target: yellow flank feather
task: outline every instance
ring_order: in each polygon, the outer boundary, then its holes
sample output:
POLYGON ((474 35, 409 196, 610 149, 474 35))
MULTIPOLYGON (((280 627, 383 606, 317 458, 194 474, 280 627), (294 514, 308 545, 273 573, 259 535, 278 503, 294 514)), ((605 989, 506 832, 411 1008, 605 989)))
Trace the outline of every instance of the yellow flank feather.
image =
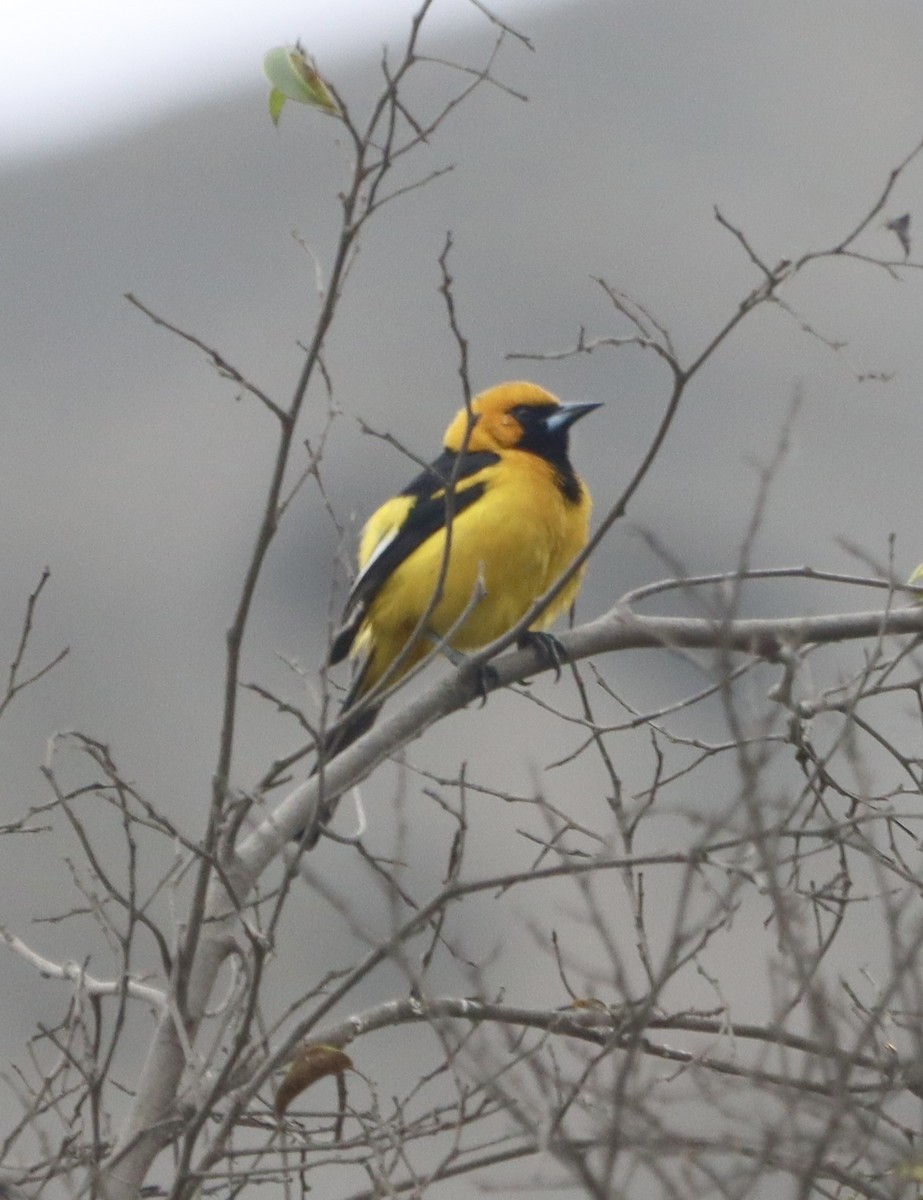
MULTIPOLYGON (((379 684, 393 684, 442 641, 461 652, 476 650, 510 630, 567 568, 588 541, 591 506, 590 492, 574 472, 568 456, 569 427, 598 404, 565 404, 537 385, 516 381, 488 389, 455 416, 446 433, 443 454, 401 494, 385 502, 368 521, 361 535, 358 559, 360 569, 330 655, 334 663, 349 653, 361 663, 343 709, 348 710, 379 684)), ((573 603, 582 582, 582 569, 531 626, 542 632, 573 603)), ((377 710, 372 701, 352 726, 347 722, 324 752, 329 758, 369 727, 377 710)))
MULTIPOLYGON (((564 571, 587 542, 590 514, 589 496, 579 505, 563 505, 551 465, 525 452, 509 451, 500 462, 477 475, 486 485, 483 496, 451 522, 451 550, 440 597, 426 622, 426 630, 400 665, 402 675, 431 651, 434 639, 446 638, 456 651, 476 650, 508 631, 564 571)), ((409 555, 391 574, 372 603, 355 646, 356 654, 371 652, 372 660, 364 682, 364 691, 374 686, 407 644, 435 594, 445 559, 447 532, 443 527, 409 555)), ((533 626, 544 630, 575 600, 581 581, 578 574, 533 626)), ((390 522, 401 501, 390 501, 370 521, 362 546, 378 544, 377 529, 382 520, 390 522)))

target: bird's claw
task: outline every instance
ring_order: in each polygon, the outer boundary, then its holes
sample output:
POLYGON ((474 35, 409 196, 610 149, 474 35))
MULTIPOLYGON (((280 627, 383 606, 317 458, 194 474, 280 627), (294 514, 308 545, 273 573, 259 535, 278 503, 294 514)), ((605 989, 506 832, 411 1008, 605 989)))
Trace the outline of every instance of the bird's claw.
POLYGON ((557 637, 550 633, 542 631, 528 630, 517 639, 517 644, 520 649, 533 649, 541 660, 543 666, 553 668, 555 675, 555 683, 561 679, 563 664, 572 662, 567 650, 557 637))
POLYGON ((481 664, 476 669, 476 678, 478 694, 481 702, 479 707, 483 708, 486 704, 489 693, 497 688, 500 682, 499 675, 495 668, 489 664, 481 664))
MULTIPOLYGON (((471 668, 475 674, 477 693, 481 701, 480 708, 485 705, 490 692, 498 687, 500 682, 498 672, 489 664, 480 664, 471 668)), ((447 644, 443 644, 438 648, 457 670, 461 670, 470 665, 469 656, 447 644)))

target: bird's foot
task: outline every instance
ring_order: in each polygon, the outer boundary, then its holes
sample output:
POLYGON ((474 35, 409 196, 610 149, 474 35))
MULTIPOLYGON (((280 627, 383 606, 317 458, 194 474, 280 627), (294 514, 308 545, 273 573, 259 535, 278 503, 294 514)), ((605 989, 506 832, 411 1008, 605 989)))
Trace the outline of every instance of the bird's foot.
POLYGON ((542 631, 528 630, 517 639, 517 644, 520 649, 533 649, 539 657, 544 667, 553 668, 555 673, 555 683, 561 678, 563 664, 572 661, 566 649, 557 637, 550 633, 542 631))
MULTIPOLYGON (((475 671, 477 690, 481 703, 481 708, 485 705, 490 692, 499 686, 499 677, 497 671, 489 664, 482 664, 470 668, 475 671)), ((459 670, 470 666, 471 661, 469 656, 445 643, 438 648, 455 668, 459 670)))
POLYGON ((480 707, 484 707, 490 692, 497 689, 500 683, 499 675, 495 668, 489 664, 479 664, 475 670, 478 693, 481 701, 480 707))

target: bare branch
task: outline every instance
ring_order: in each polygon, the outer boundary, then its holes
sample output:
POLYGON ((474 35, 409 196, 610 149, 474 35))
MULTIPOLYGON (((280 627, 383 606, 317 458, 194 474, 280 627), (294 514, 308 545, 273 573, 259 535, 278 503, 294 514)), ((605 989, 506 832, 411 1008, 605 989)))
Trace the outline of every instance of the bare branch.
POLYGON ((288 414, 271 400, 268 395, 247 379, 216 350, 206 344, 202 340, 158 315, 131 293, 126 293, 124 298, 151 319, 153 323, 168 330, 202 351, 212 362, 219 374, 224 378, 231 380, 257 399, 284 424, 288 421, 288 414))

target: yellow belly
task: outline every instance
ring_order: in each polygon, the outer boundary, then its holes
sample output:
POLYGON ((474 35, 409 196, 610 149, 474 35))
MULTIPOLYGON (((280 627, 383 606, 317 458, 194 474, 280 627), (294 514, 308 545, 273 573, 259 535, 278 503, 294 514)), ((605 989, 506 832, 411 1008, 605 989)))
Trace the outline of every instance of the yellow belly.
MULTIPOLYGON (((522 463, 516 472, 497 472, 482 497, 452 521, 450 558, 439 598, 425 622, 425 630, 388 681, 392 682, 432 650, 433 638, 445 638, 454 649, 471 652, 507 632, 555 581, 587 542, 591 502, 585 493, 578 504, 565 502, 548 464, 536 459, 523 489, 522 463)), ((370 653, 371 660, 363 691, 374 685, 407 644, 435 596, 445 557, 446 533, 443 529, 423 543, 393 572, 372 603, 355 650, 370 653)), ((532 626, 544 629, 575 599, 581 581, 578 575, 532 626)))

